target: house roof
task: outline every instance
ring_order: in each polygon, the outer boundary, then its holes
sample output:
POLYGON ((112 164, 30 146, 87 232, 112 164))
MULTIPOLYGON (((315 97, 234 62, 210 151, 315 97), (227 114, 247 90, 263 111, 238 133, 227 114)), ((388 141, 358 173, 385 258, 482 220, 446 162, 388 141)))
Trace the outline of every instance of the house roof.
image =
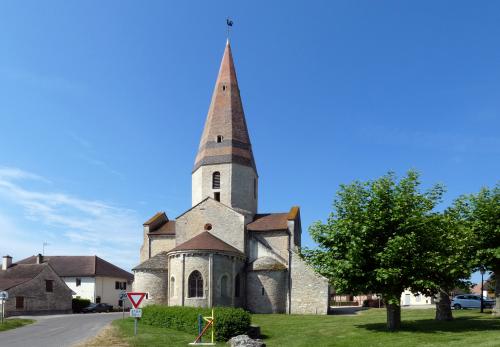
MULTIPOLYGON (((48 262, 57 274, 62 277, 90 277, 101 276, 108 277, 125 278, 130 281, 132 281, 134 276, 130 273, 112 264, 97 256, 44 256, 44 262, 48 262)), ((18 264, 36 264, 36 256, 32 256, 15 263, 18 264)))
POLYGON ((168 268, 168 252, 162 252, 157 254, 151 258, 145 261, 133 268, 134 271, 141 270, 167 270, 168 268))
POLYGON ((196 171, 200 166, 225 163, 236 163, 251 167, 257 172, 256 168, 249 135, 244 113, 230 45, 228 40, 225 48, 217 79, 213 93, 197 155, 195 161, 193 171, 196 171), (219 136, 222 136, 221 141, 217 140, 219 136))
POLYGON ((185 242, 177 246, 168 252, 192 250, 196 250, 219 251, 235 253, 242 255, 243 253, 234 247, 223 241, 207 231, 205 231, 185 242))
POLYGON ((6 270, 0 270, 0 290, 6 290, 21 284, 27 282, 37 276, 48 264, 14 264, 6 270))

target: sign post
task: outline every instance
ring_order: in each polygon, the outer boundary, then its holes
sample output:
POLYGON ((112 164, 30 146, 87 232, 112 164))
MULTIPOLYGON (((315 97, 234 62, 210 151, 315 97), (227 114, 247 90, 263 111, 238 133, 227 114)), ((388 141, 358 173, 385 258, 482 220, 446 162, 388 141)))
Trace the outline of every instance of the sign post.
POLYGON ((137 335, 137 323, 139 318, 142 317, 142 309, 138 308, 140 304, 146 295, 146 293, 140 292, 129 292, 125 294, 127 294, 128 298, 133 306, 135 308, 130 310, 130 316, 135 318, 134 323, 134 335, 137 335))
POLYGON ((124 291, 123 290, 120 294, 119 299, 121 300, 122 304, 122 319, 126 318, 125 317, 125 301, 127 298, 128 297, 126 292, 124 291))
POLYGON ((0 310, 1 321, 2 325, 4 323, 5 309, 5 302, 8 298, 8 292, 4 291, 0 291, 0 295, 1 311, 0 310))

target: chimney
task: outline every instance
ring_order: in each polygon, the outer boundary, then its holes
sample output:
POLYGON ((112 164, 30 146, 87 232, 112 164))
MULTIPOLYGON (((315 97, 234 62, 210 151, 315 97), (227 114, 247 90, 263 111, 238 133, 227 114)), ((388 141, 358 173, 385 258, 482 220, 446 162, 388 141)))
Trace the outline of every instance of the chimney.
POLYGON ((4 256, 3 257, 2 266, 2 270, 4 271, 8 269, 12 264, 12 257, 8 255, 4 256))
POLYGON ((36 257, 36 264, 42 264, 43 262, 43 256, 40 254, 39 253, 36 257))

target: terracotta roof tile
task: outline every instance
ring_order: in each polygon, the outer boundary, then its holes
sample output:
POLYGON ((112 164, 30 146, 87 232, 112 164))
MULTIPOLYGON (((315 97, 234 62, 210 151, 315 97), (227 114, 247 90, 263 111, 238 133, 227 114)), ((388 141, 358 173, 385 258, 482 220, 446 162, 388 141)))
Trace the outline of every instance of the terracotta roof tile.
POLYGON ((223 241, 210 233, 208 231, 204 231, 196 236, 172 249, 169 253, 171 252, 189 250, 198 250, 219 251, 235 253, 242 254, 239 250, 223 241))
MULTIPOLYGON (((130 281, 132 281, 134 275, 96 256, 44 256, 44 262, 48 262, 50 265, 59 276, 66 277, 84 277, 105 276, 110 277, 125 278, 130 281)), ((36 264, 36 256, 32 256, 15 263, 18 264, 36 264)))
POLYGON ((289 213, 271 213, 269 214, 259 214, 255 215, 253 222, 247 224, 247 230, 252 231, 261 231, 284 230, 288 230, 288 217, 289 213))

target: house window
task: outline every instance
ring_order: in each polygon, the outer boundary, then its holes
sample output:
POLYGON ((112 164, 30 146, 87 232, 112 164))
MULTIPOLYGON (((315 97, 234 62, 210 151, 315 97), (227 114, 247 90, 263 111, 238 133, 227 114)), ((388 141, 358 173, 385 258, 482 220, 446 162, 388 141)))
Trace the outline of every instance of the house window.
POLYGON ((77 288, 79 286, 81 286, 81 278, 76 278, 76 284, 77 288))
POLYGON ((221 297, 227 297, 228 295, 228 290, 227 279, 228 279, 226 275, 224 275, 221 277, 220 288, 220 293, 221 297))
POLYGON ((96 303, 101 303, 101 298, 102 297, 98 296, 96 298, 96 303))
POLYGON ((24 307, 24 297, 22 296, 16 296, 16 309, 23 309, 24 307))
POLYGON ((214 198, 215 200, 220 202, 220 192, 215 192, 214 194, 214 198))
POLYGON ((46 280, 45 283, 46 288, 46 292, 53 292, 53 280, 46 280))
POLYGON ((264 296, 265 294, 265 290, 263 286, 261 289, 261 295, 264 296))
POLYGON ((126 286, 127 284, 126 282, 122 282, 116 281, 115 284, 115 290, 126 290, 126 286))
POLYGON ((115 288, 116 290, 120 289, 120 282, 116 281, 115 284, 115 288))
POLYGON ((123 282, 123 288, 121 289, 126 290, 127 288, 127 282, 123 282))
POLYGON ((240 295, 240 276, 238 273, 235 278, 235 297, 239 297, 240 295))
POLYGON ((220 172, 217 171, 213 173, 212 186, 213 189, 220 189, 220 172))
POLYGON ((216 139, 217 144, 218 143, 221 143, 223 140, 223 136, 222 135, 218 135, 216 139))
POLYGON ((170 279, 170 295, 171 297, 175 296, 175 278, 172 276, 170 279))
POLYGON ((200 272, 195 270, 190 275, 188 279, 188 297, 203 297, 203 280, 202 276, 200 272))

